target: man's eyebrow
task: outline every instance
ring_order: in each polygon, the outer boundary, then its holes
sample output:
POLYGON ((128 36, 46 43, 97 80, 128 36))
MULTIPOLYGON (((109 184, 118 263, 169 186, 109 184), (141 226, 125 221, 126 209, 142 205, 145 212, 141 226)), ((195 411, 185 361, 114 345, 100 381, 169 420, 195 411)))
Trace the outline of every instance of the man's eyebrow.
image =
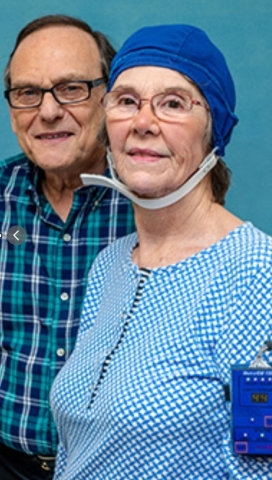
MULTIPOLYGON (((57 84, 73 81, 84 81, 84 80, 88 81, 90 79, 85 75, 81 75, 74 73, 57 78, 53 83, 52 81, 52 86, 59 85, 57 84)), ((29 80, 18 80, 18 82, 12 82, 12 86, 9 88, 24 88, 28 87, 39 88, 45 88, 47 87, 43 87, 38 83, 37 83, 32 80, 28 81, 29 80)))
POLYGON ((23 81, 19 81, 21 82, 13 82, 10 87, 10 89, 19 88, 25 88, 30 87, 35 88, 39 88, 39 85, 35 85, 34 83, 30 81, 29 82, 23 81))

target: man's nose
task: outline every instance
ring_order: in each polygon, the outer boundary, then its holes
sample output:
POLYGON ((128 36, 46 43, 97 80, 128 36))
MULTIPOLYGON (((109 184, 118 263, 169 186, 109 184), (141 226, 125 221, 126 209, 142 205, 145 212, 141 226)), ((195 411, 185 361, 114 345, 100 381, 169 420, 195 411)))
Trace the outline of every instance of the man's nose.
POLYGON ((57 118, 62 116, 64 112, 62 105, 58 103, 56 99, 54 97, 52 91, 47 91, 49 92, 44 92, 42 102, 39 108, 40 115, 47 121, 51 121, 57 118))

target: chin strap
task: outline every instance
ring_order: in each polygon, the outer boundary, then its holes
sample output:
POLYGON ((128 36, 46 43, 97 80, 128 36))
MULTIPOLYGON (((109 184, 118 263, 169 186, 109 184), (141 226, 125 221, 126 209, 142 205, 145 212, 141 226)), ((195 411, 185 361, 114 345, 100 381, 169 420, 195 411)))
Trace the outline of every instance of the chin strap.
POLYGON ((143 208, 153 210, 163 208, 175 203, 188 194, 192 189, 196 187, 212 168, 216 165, 218 158, 215 154, 216 149, 215 147, 207 157, 206 156, 199 166, 197 171, 180 187, 175 191, 161 198, 149 199, 144 199, 139 197, 126 187, 116 176, 113 164, 112 153, 108 149, 107 157, 112 178, 108 178, 102 175, 88 174, 80 174, 81 178, 84 185, 93 185, 102 186, 115 189, 136 204, 143 208))

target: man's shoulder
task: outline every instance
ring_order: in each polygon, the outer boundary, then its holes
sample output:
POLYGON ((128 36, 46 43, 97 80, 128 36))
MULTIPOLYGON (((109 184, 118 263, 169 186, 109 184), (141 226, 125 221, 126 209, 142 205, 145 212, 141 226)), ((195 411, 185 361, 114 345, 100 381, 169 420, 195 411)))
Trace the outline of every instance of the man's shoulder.
POLYGON ((13 184, 16 180, 22 182, 27 179, 28 174, 31 163, 24 153, 21 153, 14 156, 6 158, 7 159, 0 160, 0 185, 4 185, 8 182, 12 181, 13 184))
POLYGON ((9 157, 5 159, 0 160, 0 173, 1 173, 6 169, 12 168, 18 166, 29 165, 29 160, 24 153, 19 153, 19 154, 9 157))

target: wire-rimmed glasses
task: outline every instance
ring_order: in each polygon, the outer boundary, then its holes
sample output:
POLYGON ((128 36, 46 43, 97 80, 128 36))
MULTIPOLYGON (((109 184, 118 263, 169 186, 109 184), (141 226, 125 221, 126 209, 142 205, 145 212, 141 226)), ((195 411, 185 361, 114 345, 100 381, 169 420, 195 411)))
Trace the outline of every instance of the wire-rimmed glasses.
POLYGON ((101 100, 107 114, 110 118, 124 120, 132 117, 141 109, 144 102, 149 102, 153 112, 158 119, 168 121, 177 121, 195 106, 200 106, 209 111, 209 107, 205 101, 192 98, 188 92, 182 90, 168 91, 156 94, 149 99, 139 97, 134 93, 118 90, 113 90, 105 94, 101 100))

